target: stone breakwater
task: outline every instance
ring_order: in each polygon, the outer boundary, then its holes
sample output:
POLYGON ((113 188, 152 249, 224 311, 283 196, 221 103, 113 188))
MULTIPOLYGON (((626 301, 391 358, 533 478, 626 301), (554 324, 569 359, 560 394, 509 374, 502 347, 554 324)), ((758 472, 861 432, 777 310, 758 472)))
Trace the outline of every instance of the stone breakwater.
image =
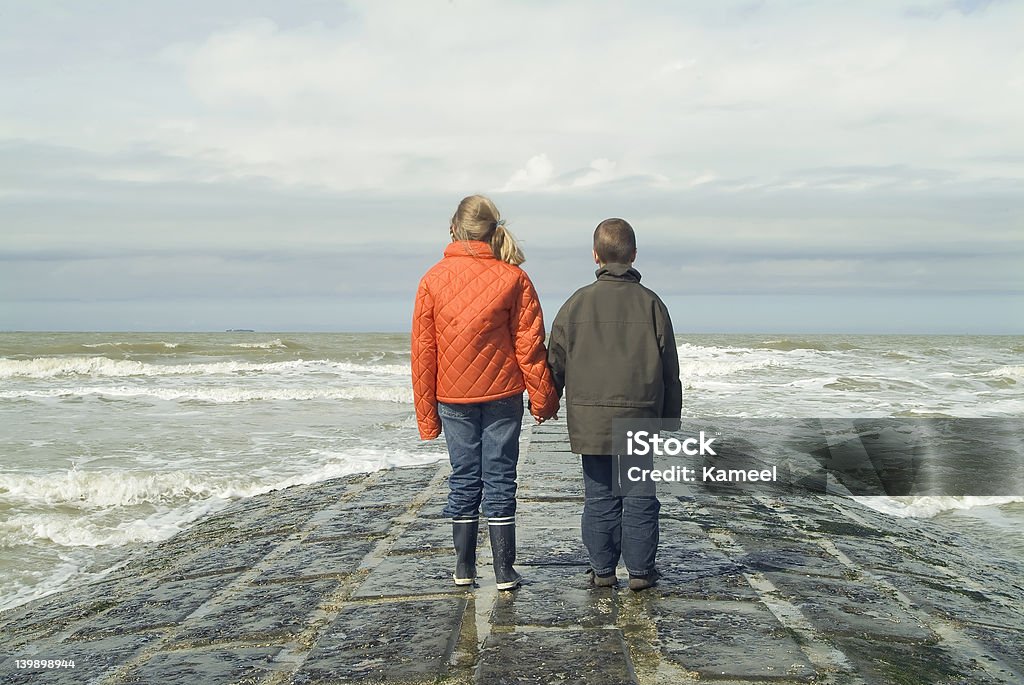
POLYGON ((892 519, 838 497, 663 497, 659 588, 641 593, 589 586, 579 528, 582 497, 578 457, 570 453, 563 423, 535 427, 520 465, 518 566, 526 581, 517 592, 496 592, 483 530, 478 586, 466 589, 451 584, 450 524, 442 516, 448 466, 391 470, 282 490, 238 502, 171 539, 149 548, 100 581, 0 613, 0 683, 153 684, 498 683, 611 685, 669 683, 1024 683, 1024 567, 931 521, 892 519), (61 668, 40 668, 42 660, 72 663, 61 668))

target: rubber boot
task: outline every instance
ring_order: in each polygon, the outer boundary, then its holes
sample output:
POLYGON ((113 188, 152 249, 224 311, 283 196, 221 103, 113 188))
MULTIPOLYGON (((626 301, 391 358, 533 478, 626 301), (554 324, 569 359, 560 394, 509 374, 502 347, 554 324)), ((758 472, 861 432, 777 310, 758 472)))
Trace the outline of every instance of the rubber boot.
POLYGON ((456 568, 453 578, 455 585, 460 586, 474 585, 476 575, 476 551, 479 522, 479 517, 458 517, 453 519, 453 540, 456 553, 456 568))
POLYGON ((489 530, 497 590, 511 590, 517 587, 522 579, 519 573, 512 568, 516 555, 516 545, 514 516, 500 519, 490 519, 489 524, 489 530))

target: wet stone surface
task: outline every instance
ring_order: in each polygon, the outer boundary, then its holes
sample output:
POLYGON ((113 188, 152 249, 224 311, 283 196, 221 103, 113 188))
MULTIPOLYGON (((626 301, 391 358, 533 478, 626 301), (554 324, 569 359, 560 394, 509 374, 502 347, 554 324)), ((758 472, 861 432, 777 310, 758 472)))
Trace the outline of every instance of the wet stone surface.
MULTIPOLYGON (((408 527, 392 546, 391 551, 396 554, 419 553, 453 553, 453 540, 452 525, 449 520, 417 520, 408 527)), ((479 530, 479 541, 486 532, 486 525, 480 525, 479 530)))
POLYGON ((131 633, 178 624, 212 596, 215 592, 233 579, 233 574, 208 577, 168 583, 141 593, 101 615, 88 620, 71 636, 71 640, 94 640, 101 637, 131 633))
POLYGON ((432 682, 446 671, 448 661, 461 621, 465 600, 448 599, 353 605, 342 612, 318 642, 292 681, 297 685, 309 685, 324 683, 432 682))
POLYGON ((273 668, 272 663, 275 656, 280 651, 280 647, 249 648, 175 651, 157 653, 139 666, 131 670, 121 682, 134 683, 177 685, 194 685, 198 683, 220 682, 244 685, 260 683, 273 668))
POLYGON ((213 549, 205 550, 187 563, 175 565, 168 569, 165 580, 173 581, 223 573, 238 572, 253 566, 282 542, 282 538, 271 537, 229 542, 213 549))
POLYGON ((293 547, 280 557, 260 565, 261 572, 254 581, 257 583, 267 583, 328 576, 339 577, 355 572, 361 561, 376 545, 375 541, 355 538, 317 542, 304 542, 293 547))
POLYGON ((369 509, 350 509, 335 511, 316 517, 315 528, 306 538, 307 543, 341 538, 348 539, 359 537, 376 538, 388 532, 392 525, 394 517, 405 510, 392 506, 369 509))
POLYGON ((775 572, 782 571, 797 574, 821 576, 839 579, 849 577, 851 571, 820 548, 811 544, 805 545, 794 545, 752 552, 737 558, 737 563, 748 570, 763 572, 775 572))
POLYGON ((518 565, 525 582, 516 592, 496 592, 485 519, 481 521, 476 586, 456 588, 450 522, 441 515, 447 498, 447 463, 354 476, 262 495, 237 502, 169 540, 148 547, 103 580, 0 613, 0 683, 116 685, 123 683, 255 684, 375 683, 657 685, 682 683, 868 685, 1018 685, 1024 681, 1024 564, 957 534, 935 521, 895 520, 839 497, 720 496, 698 491, 678 498, 662 494, 658 587, 642 592, 629 591, 621 566, 617 588, 591 588, 579 527, 583 503, 579 458, 569 451, 563 422, 533 427, 529 449, 519 461, 518 565), (76 660, 74 670, 15 669, 13 657, 76 660))
POLYGON ((903 608, 895 598, 884 590, 863 582, 842 581, 834 579, 813 578, 770 572, 767 576, 779 590, 782 596, 787 598, 810 619, 818 630, 827 635, 871 636, 880 641, 923 642, 936 642, 938 637, 903 608))
MULTIPOLYGON (((360 598, 391 597, 442 594, 463 593, 466 589, 455 586, 452 581, 452 574, 454 570, 454 556, 442 555, 391 556, 383 560, 369 575, 353 596, 360 598)), ((478 562, 478 575, 488 570, 484 565, 478 562)))
POLYGON ((589 566, 589 557, 573 529, 548 529, 537 527, 527 527, 517 526, 517 563, 539 566, 589 566))
POLYGON ((877 643, 869 639, 850 637, 838 639, 837 644, 856 667, 858 672, 870 683, 947 683, 959 685, 988 685, 996 683, 1016 683, 1021 681, 989 676, 979 663, 963 655, 958 655, 939 645, 929 645, 894 643, 881 650, 877 643))
POLYGON ((4 661, 0 666, 0 683, 9 684, 34 683, 79 684, 87 682, 127 662, 147 645, 159 638, 157 633, 135 633, 137 634, 112 636, 83 642, 60 642, 44 641, 33 644, 31 648, 17 651, 8 658, 6 653, 4 661), (75 663, 73 667, 59 668, 13 668, 13 659, 62 660, 75 663))
POLYGON ((302 631, 308 623, 311 613, 339 583, 332 580, 320 580, 262 586, 247 586, 239 593, 211 608, 209 612, 191 619, 180 628, 173 642, 182 645, 198 645, 235 640, 266 640, 291 637, 302 631))
POLYGON ((530 568, 522 567, 524 582, 516 592, 499 593, 491 614, 491 623, 500 626, 528 626, 563 627, 580 626, 588 628, 615 625, 616 606, 613 588, 593 588, 584 567, 554 567, 530 568))
POLYGON ((665 597, 655 608, 658 635, 662 641, 664 654, 687 671, 696 673, 703 678, 724 678, 748 679, 760 677, 776 679, 811 680, 815 672, 797 644, 772 613, 759 603, 748 602, 698 601, 665 597))
POLYGON ((621 631, 613 629, 605 630, 566 629, 555 631, 517 631, 513 633, 492 633, 486 640, 481 654, 475 682, 484 685, 507 685, 559 683, 577 683, 589 685, 635 685, 621 631))

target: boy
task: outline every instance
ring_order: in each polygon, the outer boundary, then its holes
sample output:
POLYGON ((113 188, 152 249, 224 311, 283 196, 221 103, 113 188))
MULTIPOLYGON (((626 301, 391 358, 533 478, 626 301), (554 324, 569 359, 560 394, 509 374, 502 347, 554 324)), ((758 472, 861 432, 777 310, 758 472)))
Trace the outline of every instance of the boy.
POLYGON ((606 587, 616 584, 615 570, 621 555, 630 577, 629 587, 636 592, 653 586, 658 578, 655 562, 659 536, 658 519, 660 504, 653 492, 643 493, 633 489, 623 496, 612 445, 612 420, 616 418, 679 419, 681 412, 681 386, 676 345, 668 310, 657 294, 640 284, 640 275, 632 266, 637 254, 633 228, 620 218, 602 220, 594 232, 593 257, 598 266, 596 281, 573 294, 556 315, 549 342, 548 360, 559 397, 565 390, 568 428, 572 452, 582 455, 585 491, 582 536, 590 558, 593 584, 606 587))

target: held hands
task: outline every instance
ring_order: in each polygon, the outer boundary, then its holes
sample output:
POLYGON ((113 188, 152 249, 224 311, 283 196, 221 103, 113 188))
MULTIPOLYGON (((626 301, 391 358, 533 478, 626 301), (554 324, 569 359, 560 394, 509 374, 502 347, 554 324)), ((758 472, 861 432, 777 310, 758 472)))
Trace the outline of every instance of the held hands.
MULTIPOLYGON (((536 425, 539 425, 549 420, 558 420, 558 409, 556 404, 555 411, 549 416, 543 417, 539 417, 534 415, 536 425)), ((527 400, 527 409, 532 415, 532 401, 529 397, 527 400)))

